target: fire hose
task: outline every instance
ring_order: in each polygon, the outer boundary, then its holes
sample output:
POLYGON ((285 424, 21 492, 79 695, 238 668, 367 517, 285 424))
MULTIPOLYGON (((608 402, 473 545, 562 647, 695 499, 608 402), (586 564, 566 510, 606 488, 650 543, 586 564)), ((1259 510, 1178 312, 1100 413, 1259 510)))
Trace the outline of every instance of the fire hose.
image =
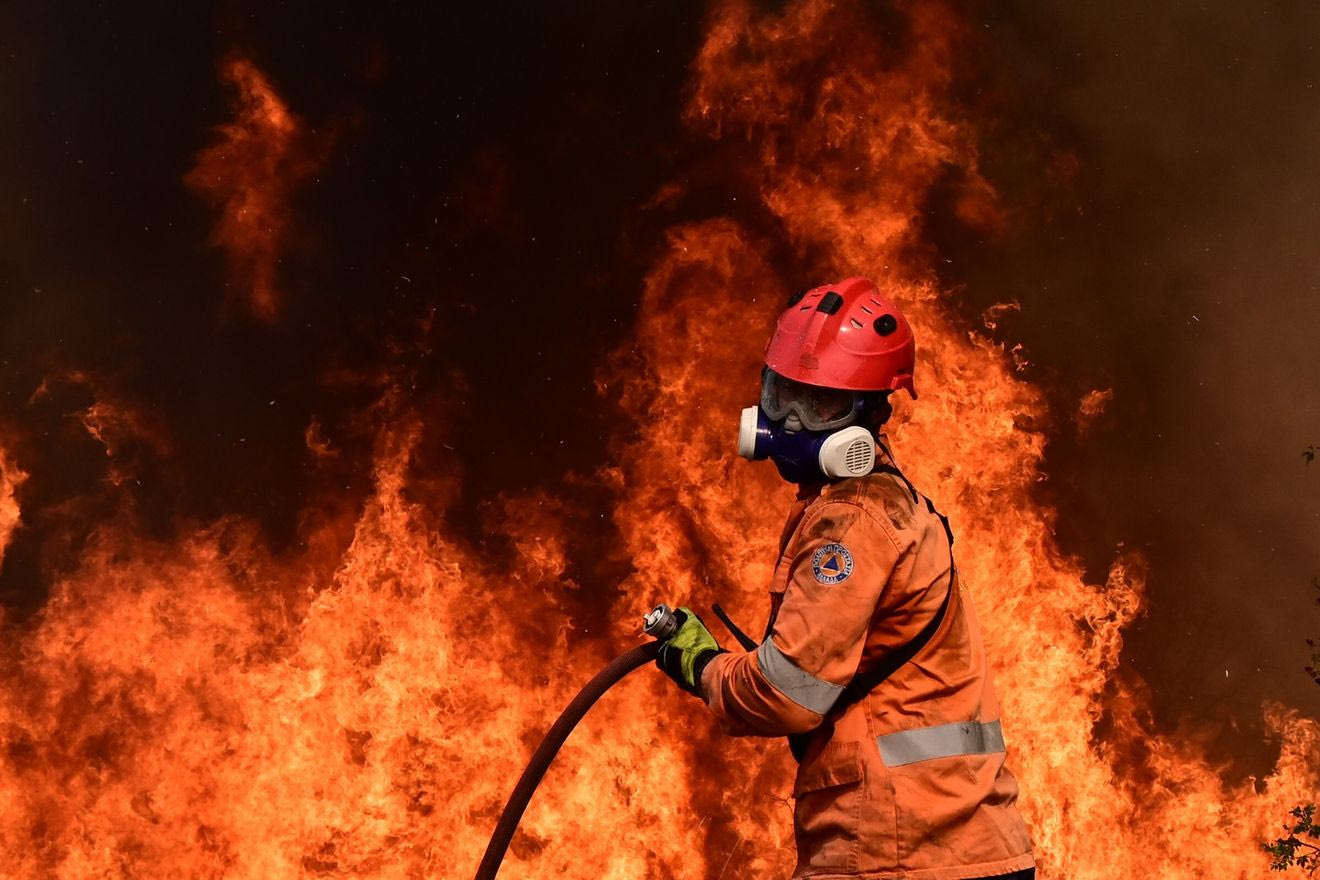
MULTIPOLYGON (((656 641, 635 647, 614 659, 588 682, 561 713, 544 737, 516 784, 496 825, 476 875, 476 880, 495 880, 503 858, 532 795, 561 747, 577 724, 604 693, 630 673, 655 659, 662 644, 678 630, 678 621, 668 605, 660 604, 644 618, 644 631, 656 641)), ((755 648, 755 643, 733 624, 719 605, 714 605, 715 613, 745 649, 755 648)))

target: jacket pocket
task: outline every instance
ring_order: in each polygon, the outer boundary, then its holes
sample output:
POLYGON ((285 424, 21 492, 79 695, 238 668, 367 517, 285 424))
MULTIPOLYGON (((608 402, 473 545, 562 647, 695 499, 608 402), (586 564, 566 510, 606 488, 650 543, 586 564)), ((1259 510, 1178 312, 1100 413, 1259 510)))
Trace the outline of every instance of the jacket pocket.
POLYGON ((855 873, 858 869, 859 831, 864 771, 858 742, 831 742, 816 756, 800 767, 794 789, 794 828, 798 857, 796 877, 843 871, 855 873))

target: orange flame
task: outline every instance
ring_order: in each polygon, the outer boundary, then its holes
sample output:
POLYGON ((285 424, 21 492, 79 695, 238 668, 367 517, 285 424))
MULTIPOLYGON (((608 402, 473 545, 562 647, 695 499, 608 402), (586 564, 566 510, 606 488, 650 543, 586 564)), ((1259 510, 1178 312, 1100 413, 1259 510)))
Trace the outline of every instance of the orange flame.
POLYGON ((15 495, 17 488, 26 478, 26 474, 17 468, 0 448, 0 565, 3 564, 5 551, 14 532, 21 525, 21 510, 15 495))
MULTIPOLYGON (((675 227, 645 283, 635 336, 601 368, 599 383, 641 430, 621 432, 599 480, 617 493, 611 521, 635 570, 616 592, 586 589, 573 572, 573 503, 547 495, 507 498, 492 506, 483 543, 475 546, 446 531, 439 513, 457 497, 458 474, 417 474, 413 453, 425 429, 394 391, 375 408, 374 492, 348 522, 310 518, 304 553, 272 556, 249 523, 225 519, 172 544, 144 537, 125 522, 104 524, 29 628, 11 634, 0 670, 0 875, 16 877, 470 877, 512 782, 553 717, 594 670, 639 638, 637 616, 654 601, 723 602, 746 625, 764 621, 763 588, 787 490, 768 467, 739 462, 732 451, 737 411, 754 397, 761 345, 785 288, 767 242, 724 217, 675 227), (613 620, 607 632, 583 621, 613 620)), ((921 404, 899 410, 892 431, 904 467, 953 519, 962 569, 984 623, 1042 878, 1259 877, 1266 866, 1255 846, 1286 807, 1315 789, 1320 743, 1316 722, 1279 707, 1268 711, 1284 750, 1275 771, 1256 786, 1227 787, 1197 751, 1149 732, 1139 682, 1117 674, 1123 627, 1141 612, 1144 575, 1139 557, 1118 557, 1105 584, 1091 584, 1052 539, 1058 514, 1036 500, 1047 413, 1042 394, 1016 375, 1011 352, 965 327, 941 302, 918 226, 926 193, 954 173, 964 194, 954 202, 967 223, 997 223, 996 197, 977 169, 974 137, 948 98, 965 35, 951 11, 938 3, 906 6, 885 43, 855 7, 803 1, 766 16, 738 2, 718 6, 695 66, 690 123, 715 138, 749 144, 755 161, 731 170, 749 176, 817 280, 862 272, 889 286, 905 306, 920 340, 921 404)), ((529 809, 501 877, 752 877, 791 869, 789 760, 781 743, 720 738, 702 709, 649 670, 613 690, 570 740, 529 809)), ((0 454, 0 547, 17 522, 18 467, 0 454)), ((250 66, 256 105, 282 107, 250 66)), ((306 439, 318 459, 331 451, 316 422, 306 439)), ((224 205, 241 207, 262 188, 244 185, 224 205)))
MULTIPOLYGON (((1058 513, 1036 500, 1048 414, 1042 393, 1016 378, 1024 359, 961 325, 943 306, 921 243, 920 210, 932 186, 952 176, 967 194, 955 202, 966 223, 995 222, 994 194, 979 173, 973 133, 958 118, 948 94, 966 34, 945 5, 904 4, 902 23, 887 22, 902 38, 882 44, 860 7, 819 2, 794 3, 783 15, 756 15, 741 1, 721 5, 699 57, 690 120, 716 138, 745 140, 758 162, 743 170, 820 279, 866 273, 889 287, 908 312, 919 341, 921 403, 898 413, 892 432, 908 474, 949 513, 959 537, 960 567, 983 619, 1010 735, 1010 762, 1019 777, 1043 878, 1260 877, 1268 865, 1258 846, 1292 804, 1313 795, 1320 775, 1320 728, 1293 710, 1266 706, 1267 727, 1284 742, 1280 762, 1268 779, 1227 787, 1195 746, 1166 739, 1151 731, 1138 687, 1117 673, 1124 626, 1142 611, 1145 574, 1139 557, 1116 558, 1105 585, 1085 584, 1080 562, 1062 555, 1052 537, 1058 513), (1102 716, 1113 728, 1102 737, 1095 730, 1102 716)), ((766 555, 788 497, 770 476, 737 464, 729 451, 738 408, 753 399, 758 354, 774 312, 758 301, 791 287, 773 276, 761 242, 733 221, 716 220, 673 230, 667 254, 648 280, 637 345, 642 361, 624 392, 624 404, 657 428, 622 452, 623 484, 632 489, 618 519, 636 564, 634 614, 655 594, 676 591, 702 605, 717 597, 749 619, 764 619, 758 587, 768 576, 766 555)), ((705 871, 715 874, 722 852, 735 852, 747 876, 791 869, 792 857, 782 849, 787 787, 781 760, 763 761, 755 746, 721 744, 694 757, 689 776, 696 813, 736 791, 737 808, 711 819, 705 871)))
POLYGON ((235 90, 233 122, 216 127, 217 142, 199 153, 194 167, 185 177, 185 183, 219 212, 210 242, 226 254, 232 283, 242 291, 241 296, 252 316, 269 322, 278 318, 282 297, 278 278, 280 261, 291 234, 290 205, 294 193, 321 165, 323 160, 310 149, 302 123, 292 114, 261 71, 248 59, 232 58, 223 67, 223 76, 235 90))
POLYGON ((29 404, 47 397, 60 386, 76 388, 92 395, 92 402, 72 415, 92 439, 103 448, 109 465, 105 480, 115 487, 139 476, 139 469, 145 457, 160 459, 170 455, 171 446, 166 429, 147 413, 114 391, 106 380, 83 370, 66 370, 53 373, 41 382, 29 398, 29 404))
MULTIPOLYGON (((544 497, 508 502, 501 519, 514 550, 494 560, 439 533, 426 509, 405 499, 410 455, 421 424, 385 405, 392 427, 380 435, 375 489, 344 548, 314 533, 307 558, 274 560, 244 523, 223 521, 178 544, 163 545, 121 528, 97 532, 75 573, 57 583, 36 624, 14 647, 0 692, 0 876, 96 876, 276 877, 281 876, 459 876, 474 870, 490 825, 531 746, 580 681, 562 665, 543 666, 544 656, 570 657, 574 670, 600 666, 619 645, 592 635, 582 644, 566 623, 576 586, 565 580, 564 526, 544 497)), ((618 738, 600 731, 640 731, 630 720, 642 701, 641 680, 628 683, 566 750, 510 860, 529 859, 536 871, 623 877, 649 876, 681 860, 684 834, 656 834, 686 811, 687 793, 663 754, 679 744, 673 732, 618 738), (618 847, 562 845, 578 833, 593 841, 606 834, 618 847), (602 796, 617 798, 620 810, 598 811, 602 796), (592 829, 576 830, 584 814, 592 814, 592 829)))
POLYGON ((1114 389, 1093 389, 1085 394, 1079 402, 1074 420, 1082 432, 1086 432, 1101 418, 1114 397, 1114 389))

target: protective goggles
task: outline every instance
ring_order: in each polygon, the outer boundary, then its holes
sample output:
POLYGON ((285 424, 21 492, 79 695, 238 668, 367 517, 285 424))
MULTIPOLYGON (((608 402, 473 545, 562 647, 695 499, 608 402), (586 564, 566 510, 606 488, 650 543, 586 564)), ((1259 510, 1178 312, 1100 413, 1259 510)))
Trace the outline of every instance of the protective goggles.
POLYGON ((760 405, 767 417, 775 421, 783 421, 792 411, 797 414, 804 428, 815 431, 828 430, 853 423, 863 406, 863 395, 857 392, 805 384, 780 375, 767 367, 763 370, 762 389, 760 405))

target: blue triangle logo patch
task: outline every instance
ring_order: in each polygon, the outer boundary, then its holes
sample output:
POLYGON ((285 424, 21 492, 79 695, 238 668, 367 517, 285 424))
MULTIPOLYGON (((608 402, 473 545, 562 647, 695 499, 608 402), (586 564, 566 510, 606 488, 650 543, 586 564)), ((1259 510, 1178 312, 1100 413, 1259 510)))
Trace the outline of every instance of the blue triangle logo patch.
POLYGON ((819 583, 829 585, 838 583, 845 579, 852 573, 854 565, 852 554, 842 544, 832 543, 819 548, 812 557, 812 572, 819 583))

